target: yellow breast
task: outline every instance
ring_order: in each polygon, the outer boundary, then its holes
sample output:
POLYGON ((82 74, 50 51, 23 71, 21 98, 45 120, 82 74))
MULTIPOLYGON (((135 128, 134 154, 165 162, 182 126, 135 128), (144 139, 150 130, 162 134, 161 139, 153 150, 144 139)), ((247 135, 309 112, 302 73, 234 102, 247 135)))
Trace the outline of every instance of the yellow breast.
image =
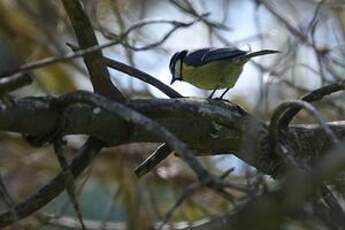
POLYGON ((202 66, 196 67, 183 64, 182 73, 182 77, 184 81, 188 82, 197 87, 210 90, 216 88, 220 89, 225 88, 231 88, 234 86, 242 71, 244 62, 236 62, 224 60, 222 61, 217 61, 206 64, 202 66))

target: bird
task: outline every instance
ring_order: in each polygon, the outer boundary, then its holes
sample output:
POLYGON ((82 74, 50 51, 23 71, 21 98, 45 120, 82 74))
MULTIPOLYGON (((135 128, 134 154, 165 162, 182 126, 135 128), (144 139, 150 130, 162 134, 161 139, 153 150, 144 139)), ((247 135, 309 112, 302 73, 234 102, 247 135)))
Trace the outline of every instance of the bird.
POLYGON ((211 47, 207 48, 203 48, 194 50, 184 50, 174 53, 170 60, 169 67, 172 77, 170 84, 172 84, 176 81, 185 81, 199 88, 209 90, 213 90, 209 97, 212 98, 217 89, 226 89, 222 94, 219 99, 222 99, 227 92, 234 86, 242 72, 244 64, 251 58, 263 55, 278 53, 280 53, 280 51, 268 49, 264 49, 256 52, 246 51, 241 50, 235 47, 218 48, 211 47))

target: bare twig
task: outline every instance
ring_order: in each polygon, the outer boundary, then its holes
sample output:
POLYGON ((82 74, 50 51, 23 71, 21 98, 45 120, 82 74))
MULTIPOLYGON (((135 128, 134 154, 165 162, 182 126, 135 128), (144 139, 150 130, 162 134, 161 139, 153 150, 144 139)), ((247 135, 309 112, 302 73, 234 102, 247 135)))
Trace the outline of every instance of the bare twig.
POLYGON ((0 95, 2 95, 6 93, 11 92, 18 89, 28 85, 32 83, 33 79, 31 75, 27 74, 23 73, 25 74, 19 74, 19 76, 15 76, 10 78, 4 79, 0 83, 0 95))
MULTIPOLYGON (((110 58, 104 57, 107 66, 120 72, 128 74, 128 75, 141 80, 155 87, 160 90, 164 93, 171 98, 182 98, 183 96, 173 89, 160 81, 156 78, 134 67, 110 58)), ((73 51, 77 51, 78 49, 79 48, 70 43, 66 43, 66 45, 70 47, 73 51)))
MULTIPOLYGON (((157 42, 141 47, 133 47, 127 44, 129 48, 131 48, 134 50, 144 50, 151 49, 161 44, 174 32, 180 28, 188 27, 199 21, 197 20, 187 23, 180 22, 171 20, 146 20, 135 24, 126 31, 123 35, 111 37, 116 39, 99 45, 97 43, 89 47, 84 48, 80 47, 78 51, 66 54, 60 57, 50 57, 35 61, 24 64, 15 69, 3 72, 0 76, 0 78, 8 77, 18 73, 21 73, 54 64, 62 62, 66 62, 70 60, 75 58, 79 58, 91 53, 116 45, 120 44, 125 41, 122 40, 127 36, 133 31, 149 24, 164 23, 169 24, 174 26, 169 32, 164 35, 162 39, 157 42)), ((114 62, 112 65, 117 68, 119 68, 119 65, 115 65, 114 62)))
MULTIPOLYGON (((0 227, 2 228, 13 223, 18 220, 28 216, 42 207, 62 192, 65 187, 64 181, 65 179, 64 174, 60 173, 46 185, 39 190, 24 201, 17 204, 14 209, 17 215, 18 216, 14 216, 11 211, 6 211, 0 214, 0 227)), ((75 178, 87 167, 97 154, 103 146, 103 143, 94 139, 89 139, 79 151, 79 153, 70 165, 70 168, 75 178)))
POLYGON ((14 227, 18 229, 22 229, 21 227, 17 226, 17 224, 16 222, 21 218, 19 218, 15 208, 16 206, 16 204, 14 200, 8 190, 4 182, 3 177, 4 176, 0 175, 0 195, 1 199, 5 205, 8 209, 12 216, 14 217, 15 223, 14 227))
POLYGON ((332 130, 330 129, 325 120, 317 110, 309 103, 305 101, 301 100, 295 100, 293 101, 289 101, 281 103, 275 110, 272 116, 270 124, 270 130, 271 136, 274 140, 278 140, 279 136, 280 131, 281 132, 280 126, 281 128, 281 116, 285 113, 287 109, 289 109, 293 107, 296 108, 302 108, 306 110, 319 124, 323 129, 333 144, 336 144, 340 142, 332 130))
POLYGON ((135 169, 135 173, 138 177, 142 177, 143 176, 147 173, 151 171, 155 166, 171 154, 171 150, 168 145, 164 143, 165 144, 162 144, 148 157, 135 169))
POLYGON ((229 28, 225 25, 221 23, 211 21, 206 19, 205 16, 209 15, 207 14, 209 13, 199 14, 197 11, 192 5, 190 2, 186 1, 169 0, 170 3, 187 14, 196 18, 200 20, 208 26, 223 30, 229 30, 229 28))
POLYGON ((40 60, 27 63, 20 66, 16 69, 8 71, 3 72, 0 76, 0 78, 3 78, 8 77, 15 74, 20 73, 27 71, 32 70, 54 64, 62 62, 66 62, 72 59, 81 57, 89 53, 95 52, 102 49, 119 44, 119 42, 117 41, 112 41, 99 45, 95 45, 85 49, 82 49, 76 52, 69 53, 60 57, 52 57, 44 58, 40 60))
POLYGON ((308 39, 304 33, 299 29, 294 27, 287 19, 283 17, 281 13, 271 4, 264 0, 255 0, 259 3, 265 6, 265 8, 275 16, 288 30, 291 34, 300 39, 300 41, 307 43, 308 43, 308 39))
MULTIPOLYGON (((173 205, 166 213, 159 228, 157 229, 162 230, 163 230, 165 225, 168 223, 171 218, 173 214, 180 205, 189 197, 193 195, 193 193, 197 192, 197 190, 205 186, 206 184, 198 182, 190 185, 186 188, 177 200, 173 205)), ((231 169, 225 171, 219 178, 222 180, 224 180, 233 170, 233 168, 229 168, 231 169)), ((233 197, 230 195, 231 202, 233 202, 233 197)), ((250 192, 248 188, 245 192, 248 193, 250 192)), ((218 191, 221 192, 226 192, 224 191, 218 191)), ((243 190, 241 189, 241 191, 245 191, 243 190)), ((235 206, 236 206, 235 202, 234 205, 235 206)), ((233 188, 237 186, 232 187, 233 188)))
MULTIPOLYGON (((106 67, 101 50, 100 49, 93 52, 88 53, 83 56, 86 66, 90 75, 91 81, 95 91, 96 92, 109 97, 119 100, 123 100, 125 98, 121 93, 112 83, 110 79, 110 75, 106 67)), ((83 49, 93 46, 98 45, 98 42, 92 27, 89 19, 83 10, 81 3, 77 0, 62 0, 62 2, 71 22, 79 44, 79 47, 83 49)))
POLYGON ((168 223, 171 218, 173 214, 180 205, 189 197, 199 189, 203 187, 205 185, 197 182, 192 184, 187 187, 175 202, 171 208, 166 212, 158 230, 163 230, 165 225, 168 223))
POLYGON ((83 230, 87 229, 86 228, 84 223, 82 214, 79 203, 77 197, 75 193, 75 187, 73 174, 70 168, 69 167, 67 160, 65 156, 65 152, 67 151, 65 144, 66 145, 62 139, 58 138, 54 141, 54 146, 55 154, 57 158, 60 165, 62 171, 61 172, 64 178, 64 181, 67 192, 70 199, 72 203, 76 213, 81 226, 83 230))
POLYGON ((176 91, 170 87, 166 85, 154 77, 140 70, 120 62, 109 58, 105 58, 106 63, 109 67, 119 71, 127 74, 133 77, 141 80, 155 87, 164 93, 171 98, 182 98, 183 96, 176 91))
MULTIPOLYGON (((195 20, 190 22, 182 22, 174 20, 156 19, 144 20, 137 23, 133 25, 129 28, 123 34, 117 35, 111 32, 107 31, 108 32, 102 31, 104 36, 112 40, 116 40, 120 43, 125 47, 130 49, 134 51, 143 51, 151 49, 161 45, 176 31, 182 28, 187 28, 202 20, 199 18, 195 20), (127 39, 132 32, 145 26, 151 25, 155 25, 153 24, 165 24, 170 25, 173 27, 165 33, 162 38, 161 38, 157 41, 147 45, 139 46, 131 45, 127 40, 127 39)), ((209 14, 205 14, 201 16, 206 16, 209 14)))
POLYGON ((317 5, 314 12, 313 16, 310 22, 309 23, 307 30, 306 29, 307 33, 308 33, 314 30, 313 28, 315 28, 317 24, 319 14, 321 10, 323 5, 324 5, 327 0, 321 0, 317 5))
MULTIPOLYGON (((327 85, 322 87, 307 94, 299 99, 308 102, 312 102, 320 100, 325 96, 329 95, 336 92, 345 90, 345 81, 341 81, 333 84, 327 85)), ((292 107, 289 109, 287 109, 280 119, 281 128, 286 128, 296 114, 300 111, 301 107, 292 107)))

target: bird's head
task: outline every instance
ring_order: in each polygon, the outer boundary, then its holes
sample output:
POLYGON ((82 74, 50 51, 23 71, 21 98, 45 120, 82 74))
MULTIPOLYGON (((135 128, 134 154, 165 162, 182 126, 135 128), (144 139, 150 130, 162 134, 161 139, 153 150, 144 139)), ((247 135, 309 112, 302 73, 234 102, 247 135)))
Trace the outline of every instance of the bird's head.
POLYGON ((169 84, 173 84, 176 80, 182 80, 182 70, 183 60, 186 55, 188 51, 187 50, 183 50, 183 51, 175 53, 170 60, 169 68, 172 75, 171 83, 169 84))

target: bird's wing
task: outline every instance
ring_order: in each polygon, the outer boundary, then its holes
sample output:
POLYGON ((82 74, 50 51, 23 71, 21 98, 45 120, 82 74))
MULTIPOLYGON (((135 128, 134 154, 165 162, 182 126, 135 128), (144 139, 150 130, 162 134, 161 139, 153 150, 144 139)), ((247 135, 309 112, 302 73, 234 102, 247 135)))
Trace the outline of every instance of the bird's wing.
POLYGON ((243 51, 236 48, 230 47, 226 48, 223 48, 211 49, 203 55, 202 62, 205 64, 211 62, 220 60, 236 58, 240 57, 244 57, 247 53, 246 51, 243 51))
POLYGON ((184 59, 184 62, 189 65, 196 66, 200 66, 206 64, 210 62, 226 59, 236 58, 237 57, 242 57, 248 54, 246 52, 233 47, 228 47, 226 48, 204 48, 189 52, 184 59))
POLYGON ((204 64, 203 61, 203 59, 206 53, 207 53, 213 48, 202 48, 204 49, 200 49, 193 51, 188 52, 188 53, 185 57, 183 61, 185 63, 188 65, 195 66, 200 66, 204 64))

